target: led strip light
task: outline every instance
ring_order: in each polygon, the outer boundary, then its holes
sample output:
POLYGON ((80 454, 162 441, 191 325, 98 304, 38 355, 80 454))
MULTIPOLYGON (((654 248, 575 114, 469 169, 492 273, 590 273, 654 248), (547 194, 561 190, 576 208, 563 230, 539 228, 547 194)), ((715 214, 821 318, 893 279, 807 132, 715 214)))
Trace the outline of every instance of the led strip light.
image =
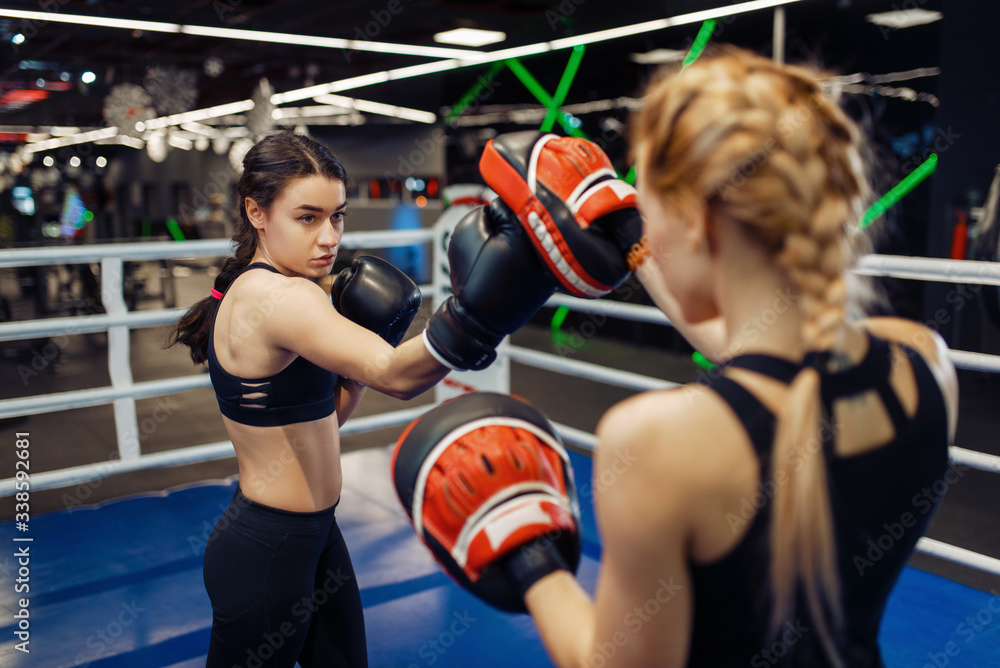
POLYGON ((315 97, 315 101, 323 105, 328 105, 349 110, 353 109, 359 111, 389 116, 428 124, 436 122, 438 116, 432 112, 414 109, 336 95, 328 94, 315 97))
POLYGON ((141 31, 191 35, 208 37, 320 47, 439 58, 454 58, 480 53, 476 50, 441 47, 433 47, 293 34, 158 22, 139 20, 131 20, 47 12, 6 9, 0 8, 0 16, 43 22, 53 22, 141 31))

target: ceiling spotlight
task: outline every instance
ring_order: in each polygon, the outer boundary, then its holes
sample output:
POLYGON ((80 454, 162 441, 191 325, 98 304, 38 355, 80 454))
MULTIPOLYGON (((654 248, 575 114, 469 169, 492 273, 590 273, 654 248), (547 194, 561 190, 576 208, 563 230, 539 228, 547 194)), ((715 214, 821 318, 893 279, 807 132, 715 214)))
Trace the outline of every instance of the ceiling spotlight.
POLYGON ((39 77, 40 78, 37 78, 35 83, 38 88, 44 88, 46 82, 43 78, 39 77))
POLYGON ((26 38, 22 33, 16 33, 11 38, 11 43, 15 45, 20 45, 24 43, 26 38))
POLYGON ((70 81, 71 76, 70 73, 66 72, 61 72, 59 77, 61 81, 66 82, 70 81))
POLYGON ((944 15, 940 12, 921 9, 905 9, 866 15, 866 20, 874 24, 894 29, 900 29, 932 23, 942 19, 944 15))
POLYGON ((107 159, 103 156, 98 156, 95 161, 96 166, 100 168, 105 167, 107 164, 107 159))
POLYGON ((91 71, 85 71, 81 76, 81 81, 86 84, 92 83, 96 81, 96 74, 91 71))
POLYGON ((69 161, 70 166, 74 167, 78 167, 81 165, 81 161, 79 157, 77 156, 72 156, 69 161))
POLYGON ((54 161, 53 157, 50 156, 46 156, 43 160, 43 165, 47 167, 51 167, 54 165, 54 161))
POLYGON ((146 149, 148 157, 154 162, 161 163, 165 161, 169 148, 166 138, 166 133, 163 131, 153 133, 146 139, 146 149))
POLYGON ((433 38, 435 42, 460 45, 472 47, 478 47, 503 41, 507 38, 505 32, 465 28, 460 28, 434 34, 433 38))

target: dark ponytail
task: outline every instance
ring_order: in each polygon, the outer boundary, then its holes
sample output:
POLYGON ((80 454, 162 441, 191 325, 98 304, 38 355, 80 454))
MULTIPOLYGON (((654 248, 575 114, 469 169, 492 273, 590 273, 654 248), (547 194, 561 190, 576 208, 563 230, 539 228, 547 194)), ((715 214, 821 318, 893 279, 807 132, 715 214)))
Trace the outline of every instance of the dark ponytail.
MULTIPOLYGON (((308 136, 287 132, 265 136, 249 150, 243 159, 243 171, 238 184, 238 218, 232 239, 235 246, 235 256, 224 260, 214 283, 214 290, 224 293, 239 274, 252 261, 257 249, 258 232, 248 220, 245 203, 248 197, 266 212, 291 179, 317 175, 347 183, 347 175, 344 167, 327 147, 308 136)), ((194 304, 180 319, 170 334, 166 348, 181 343, 189 347, 192 359, 197 365, 206 361, 208 342, 220 300, 210 296, 194 304)))

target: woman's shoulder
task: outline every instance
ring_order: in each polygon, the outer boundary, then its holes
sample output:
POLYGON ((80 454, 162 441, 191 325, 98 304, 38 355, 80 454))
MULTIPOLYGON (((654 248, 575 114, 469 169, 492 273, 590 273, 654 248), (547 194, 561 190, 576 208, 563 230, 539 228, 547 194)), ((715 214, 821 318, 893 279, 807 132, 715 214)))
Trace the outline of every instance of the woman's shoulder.
POLYGON ((655 490, 657 494, 677 493, 683 499, 692 494, 710 494, 730 484, 735 465, 747 454, 742 429, 738 419, 721 398, 704 385, 693 383, 673 389, 643 393, 617 404, 604 415, 597 428, 598 451, 595 457, 595 475, 626 461, 634 463, 636 489, 655 490))
POLYGON ((943 339, 937 331, 919 322, 899 317, 880 316, 863 319, 858 323, 863 329, 880 338, 907 346, 915 350, 931 362, 940 362, 942 358, 947 359, 947 346, 943 339))
POLYGON ((905 346, 919 354, 934 376, 944 396, 948 411, 950 432, 954 436, 957 421, 958 383, 956 370, 950 356, 948 346, 943 338, 936 330, 921 323, 898 317, 872 317, 860 321, 859 325, 876 337, 905 346))
POLYGON ((298 352, 296 344, 310 332, 330 326, 328 319, 333 311, 329 296, 319 285, 306 278, 281 274, 264 270, 253 270, 240 275, 232 284, 226 294, 223 307, 228 306, 228 315, 223 316, 232 320, 233 326, 244 329, 248 326, 261 335, 262 341, 269 345, 298 352))
POLYGON ((601 442, 636 441, 650 442, 668 438, 694 425, 705 411, 712 411, 713 404, 705 386, 694 383, 666 390, 658 390, 641 393, 616 404, 603 416, 598 426, 597 434, 601 442))
POLYGON ((874 317, 863 320, 859 323, 862 328, 879 338, 908 347, 918 353, 924 360, 946 391, 950 391, 950 386, 957 383, 955 368, 951 360, 947 343, 937 331, 921 323, 898 317, 874 317))
POLYGON ((275 311, 279 307, 295 309, 307 302, 325 299, 329 299, 322 287, 307 278, 296 276, 287 276, 283 274, 265 270, 250 270, 240 275, 227 292, 227 297, 232 296, 238 302, 251 304, 255 310, 275 311))

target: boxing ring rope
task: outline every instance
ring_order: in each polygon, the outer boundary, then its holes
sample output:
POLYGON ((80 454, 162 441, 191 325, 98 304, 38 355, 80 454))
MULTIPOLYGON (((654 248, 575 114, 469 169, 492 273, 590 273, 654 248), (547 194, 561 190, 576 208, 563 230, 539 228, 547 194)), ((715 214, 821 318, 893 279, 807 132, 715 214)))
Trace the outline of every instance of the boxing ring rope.
POLYGON ((956 260, 932 258, 884 255, 870 255, 862 257, 855 269, 855 273, 866 275, 943 282, 985 285, 1000 285, 1000 263, 989 261, 956 260))
POLYGON ((918 541, 916 547, 917 551, 949 561, 961 564, 986 572, 994 574, 1000 574, 1000 560, 965 549, 922 536, 918 541))
POLYGON ((547 302, 546 306, 564 306, 575 311, 613 317, 625 317, 631 320, 656 324, 671 325, 670 321, 662 311, 655 307, 608 300, 590 300, 557 293, 547 302))
POLYGON ((681 384, 614 369, 595 364, 569 359, 565 357, 516 346, 510 346, 505 349, 508 359, 538 368, 614 385, 621 387, 643 391, 665 389, 678 386, 681 384))
MULTIPOLYGON (((120 473, 228 458, 234 455, 231 443, 224 441, 144 455, 139 452, 135 400, 207 387, 211 381, 205 373, 137 383, 132 382, 128 333, 132 329, 173 324, 185 309, 128 312, 124 305, 122 262, 131 261, 215 257, 230 254, 232 247, 228 240, 107 244, 71 247, 0 250, 0 268, 67 263, 101 262, 101 294, 108 313, 99 315, 44 319, 0 324, 0 341, 7 341, 108 331, 109 336, 108 357, 112 386, 0 400, 0 419, 114 403, 119 459, 32 474, 32 489, 40 490, 80 484, 120 473)), ((1000 263, 877 255, 863 257, 855 271, 865 275, 983 285, 1000 285, 1000 263)), ((676 387, 677 383, 516 346, 502 345, 498 351, 509 361, 639 391, 676 387)), ((342 239, 342 248, 389 248, 431 242, 431 261, 436 263, 439 252, 446 247, 444 229, 432 229, 351 233, 342 239)), ((657 308, 608 300, 587 300, 556 294, 546 304, 600 316, 669 325, 669 321, 657 308)), ((921 538, 916 547, 920 552, 1000 576, 1000 560, 927 538, 921 538)), ((423 406, 353 419, 340 428, 343 435, 408 424, 431 407, 423 406)), ((948 453, 951 463, 1000 474, 1000 457, 953 446, 948 453)), ((948 352, 957 367, 992 373, 1000 372, 1000 356, 953 350, 948 352)), ((561 424, 554 425, 563 438, 591 452, 596 446, 595 435, 561 424)), ((451 290, 436 271, 434 285, 421 287, 436 303, 451 290)), ((15 478, 0 479, 0 497, 13 495, 15 478)))

